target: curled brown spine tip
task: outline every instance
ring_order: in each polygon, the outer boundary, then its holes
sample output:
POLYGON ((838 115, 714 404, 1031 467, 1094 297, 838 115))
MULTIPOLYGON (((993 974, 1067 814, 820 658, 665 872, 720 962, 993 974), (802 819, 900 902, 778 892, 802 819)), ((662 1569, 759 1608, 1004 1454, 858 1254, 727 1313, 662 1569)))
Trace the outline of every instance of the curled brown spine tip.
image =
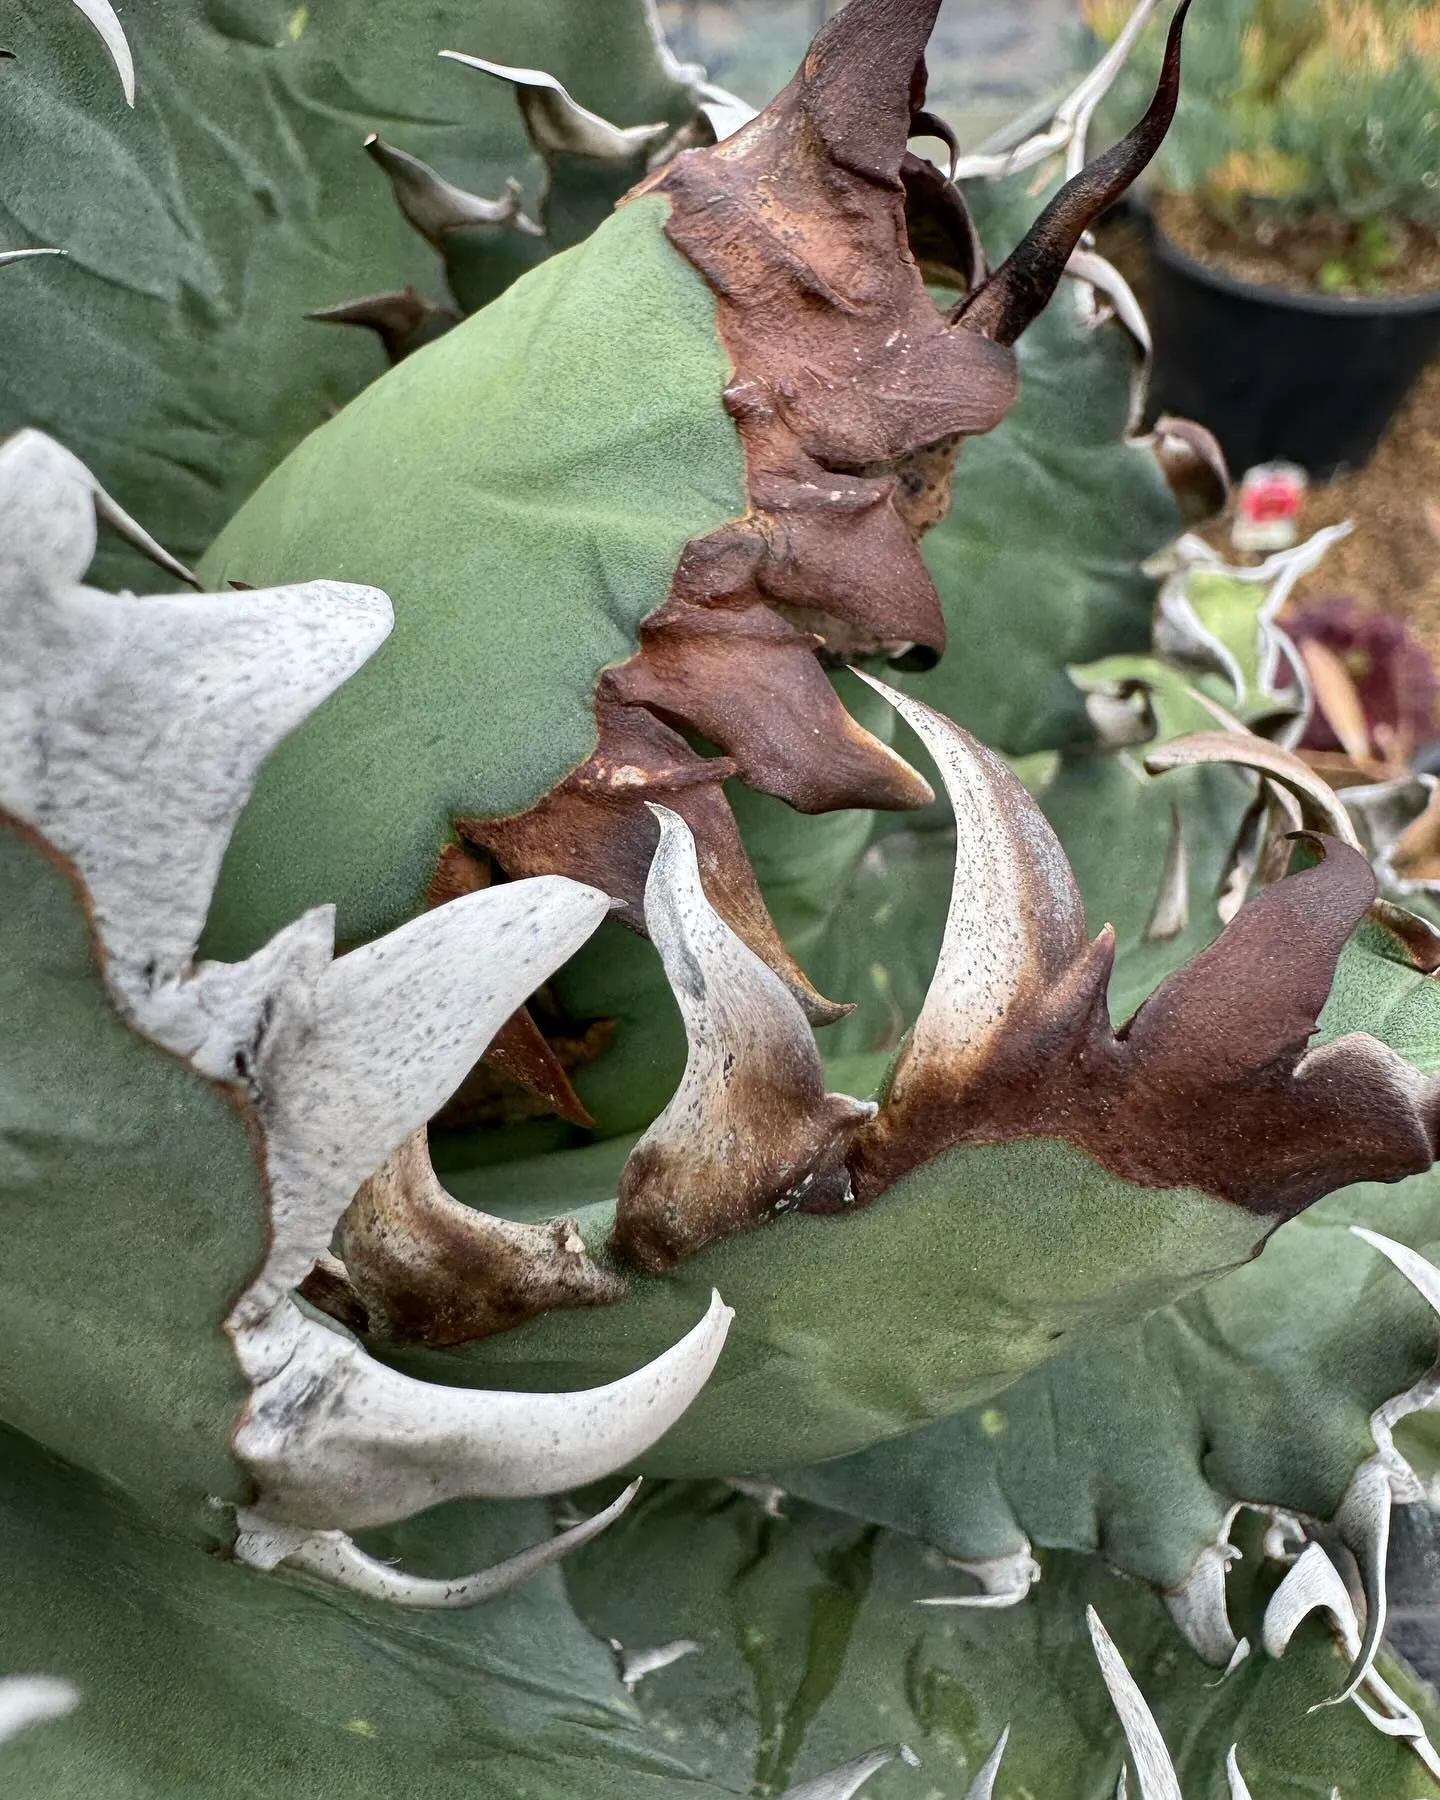
POLYGON ((525 1224, 483 1214, 451 1198, 435 1176, 423 1130, 412 1137, 362 1187, 341 1220, 337 1240, 344 1271, 373 1335, 399 1342, 445 1347, 507 1330, 549 1309, 610 1304, 624 1293, 624 1279, 594 1264, 572 1220, 525 1224))
POLYGON ((1395 1180, 1431 1165, 1434 1101, 1418 1072, 1375 1038, 1355 1033, 1313 1049, 1309 1045, 1345 943, 1376 897, 1374 876, 1361 854, 1330 836, 1303 834, 1322 861, 1280 881, 1243 907, 1215 943, 1163 982, 1118 1032, 1110 1024, 1105 1000, 1114 946, 1108 929, 1088 944, 1079 895, 1059 844, 1035 803, 1002 763, 951 722, 904 695, 891 700, 931 749, 957 813, 956 879, 940 962, 917 1023, 896 1064, 878 1117, 859 1134, 851 1162, 858 1197, 871 1200, 911 1170, 960 1145, 1049 1136, 1066 1140, 1121 1177, 1150 1188, 1198 1188, 1277 1223, 1333 1189, 1361 1180, 1395 1180))
POLYGON ((855 1130, 874 1112, 874 1106, 826 1091, 823 1067, 803 1011, 786 987, 725 923, 710 903, 701 881, 694 840, 678 813, 653 806, 660 834, 645 893, 646 920, 686 1024, 688 1060, 677 1094, 632 1151, 620 1178, 613 1246, 627 1262, 659 1274, 707 1243, 794 1209, 833 1211, 849 1205, 853 1196, 844 1158, 855 1130))
POLYGON ((1182 0, 1171 23, 1156 92, 1144 116, 1118 144, 1095 159, 1065 184, 1048 204, 1022 240, 983 286, 956 306, 951 315, 957 325, 1000 344, 1012 344, 1047 305, 1085 231, 1122 196, 1155 155, 1171 123, 1179 95, 1182 31, 1191 0, 1182 0))

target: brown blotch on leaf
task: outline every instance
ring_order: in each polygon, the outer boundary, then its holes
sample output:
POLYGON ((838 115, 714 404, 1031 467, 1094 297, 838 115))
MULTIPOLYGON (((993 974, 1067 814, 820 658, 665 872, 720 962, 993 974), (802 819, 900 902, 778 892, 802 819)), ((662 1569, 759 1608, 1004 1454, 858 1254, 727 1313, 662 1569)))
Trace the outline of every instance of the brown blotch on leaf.
POLYGON ((829 1023, 851 1011, 819 996, 789 955, 766 909, 721 783, 737 772, 730 758, 698 756, 680 735, 643 708, 624 705, 602 686, 595 702, 600 741, 591 757, 526 812, 506 818, 457 820, 460 836, 490 853, 516 878, 560 872, 612 894, 624 921, 644 933, 644 890, 659 830, 645 802, 659 800, 683 817, 696 837, 705 889, 717 911, 795 995, 813 1023, 829 1023))
POLYGON ((626 1261, 651 1273, 662 1273, 709 1242, 792 1210, 835 1211, 850 1205, 853 1195, 845 1157, 857 1127, 872 1115, 874 1106, 826 1091, 824 1072, 809 1025, 791 992, 714 911, 699 876, 693 839, 676 813, 658 807, 661 835, 648 880, 645 901, 648 925, 685 1022, 688 1046, 686 1070, 671 1102, 638 1142, 622 1170, 612 1245, 626 1261))
POLYGON ((482 1214, 447 1195, 431 1167, 425 1132, 413 1135, 359 1191, 342 1218, 336 1242, 349 1284, 364 1310, 369 1334, 392 1341, 441 1347, 472 1341, 508 1329, 551 1309, 610 1304, 624 1293, 623 1278, 594 1264, 572 1220, 525 1224, 482 1214))
POLYGON ((563 872, 616 894, 636 929, 655 830, 642 802, 660 800, 682 814, 698 840, 704 883, 718 911, 794 991, 814 1023, 848 1011, 820 1000, 788 957, 766 912, 718 782, 733 773, 805 810, 923 805, 927 784, 846 715, 813 666, 884 655, 922 668, 944 650, 945 619, 917 541, 947 510, 953 464, 964 439, 999 425, 1018 393, 1013 338, 1049 297, 1056 248, 1122 190, 1163 136, 1164 96, 1123 146, 1071 183, 996 277, 986 279, 984 255, 958 189, 907 147, 913 135, 953 136, 925 107, 925 50, 940 0, 853 0, 818 33, 797 75, 757 118, 720 144, 682 151, 633 191, 667 196, 666 235, 714 292, 718 330, 734 367, 723 399, 744 449, 748 503, 744 515, 685 547, 665 603, 643 623, 638 654, 597 683, 597 751, 525 816, 460 825, 512 875, 563 872), (925 290, 928 275, 963 291, 959 310, 947 318, 925 290), (725 753, 719 761, 696 758, 669 726, 703 736, 725 753))
POLYGON ((857 1197, 870 1201, 911 1170, 952 1148, 1038 1136, 1063 1138, 1124 1179, 1152 1188, 1198 1188, 1278 1223, 1332 1190, 1360 1180, 1391 1181, 1425 1170, 1435 1157, 1436 1107, 1433 1085, 1388 1047, 1360 1032, 1309 1048, 1347 939, 1375 901, 1375 878, 1364 856, 1330 836, 1301 834, 1321 862, 1278 881, 1242 908, 1217 941, 1165 980, 1122 1028, 1112 1029, 1105 1001, 1115 946, 1109 927, 1087 943, 1082 902, 1062 850, 1036 804, 1003 765, 954 724, 911 700, 896 701, 935 755, 956 808, 960 850, 945 944, 932 986, 873 1123, 861 1130, 851 1162, 857 1197))

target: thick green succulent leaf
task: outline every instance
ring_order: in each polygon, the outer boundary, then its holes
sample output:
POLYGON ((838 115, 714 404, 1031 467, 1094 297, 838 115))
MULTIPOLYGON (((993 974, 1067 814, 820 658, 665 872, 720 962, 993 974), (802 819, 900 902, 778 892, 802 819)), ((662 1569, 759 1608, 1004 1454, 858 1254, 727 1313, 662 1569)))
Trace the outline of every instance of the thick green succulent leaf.
MULTIPOLYGON (((77 1710, 4 1747, 3 1779, 8 1800, 48 1800, 71 1792, 95 1800, 189 1800, 198 1795, 254 1800, 388 1800, 401 1791, 417 1800, 472 1800, 476 1793, 522 1794, 543 1800, 703 1800, 718 1790, 692 1776, 661 1735, 644 1725, 616 1678, 610 1650, 578 1623, 552 1571, 480 1609, 416 1613, 283 1575, 262 1575, 160 1528, 117 1487, 86 1475, 20 1436, 0 1431, 0 1667, 62 1674, 81 1689, 77 1710)), ((539 1502, 453 1506, 367 1540, 375 1552, 437 1576, 504 1557, 548 1534, 547 1508, 539 1502)))
POLYGON ((522 812, 592 752, 597 738, 592 694, 597 671, 635 653, 640 621, 663 603, 684 544, 745 510, 740 445, 719 400, 729 372, 708 289, 662 236, 666 202, 645 198, 623 209, 585 244, 545 263, 478 316, 393 371, 304 444, 226 530, 205 559, 207 578, 267 585, 276 570, 359 571, 397 598, 397 629, 382 654, 289 740, 268 766, 229 850, 212 917, 210 944, 222 955, 245 952, 308 906, 334 900, 340 940, 371 936, 415 912, 455 818, 522 812), (426 470, 426 506, 395 515, 390 502, 396 467, 426 470))
MULTIPOLYGON (((1434 1170, 1393 1185, 1361 1184, 1329 1196, 1280 1228, 1255 1260, 1117 1332, 1065 1350, 994 1402, 867 1453, 785 1475, 804 1495, 925 1537, 955 1555, 977 1560, 1012 1554, 1026 1543, 1101 1552, 1117 1566, 1168 1590, 1180 1587, 1237 1502, 1254 1502, 1329 1520, 1359 1465, 1377 1451, 1370 1416, 1381 1403, 1404 1392, 1436 1358, 1435 1318, 1419 1297, 1351 1234, 1352 1224, 1374 1228, 1432 1258, 1440 1251, 1440 1180, 1434 1170)), ((1369 1030, 1427 1073, 1440 1057, 1440 1003, 1434 981, 1411 968, 1392 934, 1367 919, 1347 946, 1315 1041, 1330 1041, 1350 1030, 1369 1030)))
POLYGON ((1440 1248, 1440 1183, 1433 1173, 1392 1187, 1362 1186, 1331 1196, 1281 1228, 1256 1260, 1111 1335, 1069 1349, 991 1402, 906 1439, 819 1467, 791 1470, 779 1477, 804 1495, 921 1536, 954 1555, 975 1561, 1012 1554, 1025 1544, 1101 1552, 1113 1565, 1165 1589, 1180 1588, 1236 1503, 1250 1501, 1325 1519, 1332 1517, 1358 1465, 1376 1451, 1369 1418, 1377 1405, 1408 1388, 1435 1359, 1435 1319, 1421 1301, 1349 1233, 1351 1223, 1366 1223, 1433 1256, 1440 1248))
MULTIPOLYGON (((380 372, 384 359, 369 335, 305 322, 306 312, 417 282, 434 293, 440 285, 436 255, 405 225, 382 176, 364 161, 361 139, 374 129, 480 194, 499 194, 510 174, 537 185, 540 173, 509 88, 438 58, 449 47, 555 72, 584 103, 623 124, 688 117, 692 103, 658 59, 641 0, 585 0, 585 4, 447 4, 419 16, 350 1, 228 0, 207 10, 167 0, 125 20, 139 75, 136 108, 129 109, 99 40, 76 8, 39 0, 9 10, 0 139, 0 224, 6 245, 32 241, 68 252, 6 271, 0 322, 8 352, 0 393, 0 433, 35 423, 57 434, 181 556, 192 562, 239 503, 295 443, 380 372)), ((101 564, 105 581, 134 580, 132 565, 111 552, 101 564)))
MULTIPOLYGON (((1092 1604, 1132 1669, 1173 1756, 1187 1800, 1224 1800, 1226 1751, 1233 1742, 1256 1800, 1329 1800, 1334 1790, 1372 1800, 1408 1800, 1439 1791, 1410 1751, 1381 1736, 1350 1707, 1306 1711, 1333 1690, 1343 1667, 1322 1628, 1308 1626, 1280 1662, 1258 1651, 1223 1683, 1183 1644, 1157 1598, 1107 1571, 1097 1557, 1055 1554, 1026 1604, 1001 1611, 933 1608, 916 1603, 954 1590, 955 1573, 912 1540, 790 1500, 772 1517, 746 1495, 714 1486, 678 1485, 653 1491, 613 1535, 588 1547, 567 1570, 571 1598, 593 1628, 637 1648, 691 1638, 700 1650, 644 1679, 635 1696, 642 1712, 696 1768, 727 1785, 766 1795, 880 1744, 902 1741, 920 1758, 918 1771, 896 1760, 865 1791, 880 1800, 962 1800, 1006 1725, 1012 1728, 995 1793, 1038 1800, 1111 1800, 1125 1747, 1085 1629, 1085 1607, 1092 1604), (634 1579, 639 1556, 648 1575, 634 1579)), ((1240 1594, 1235 1609, 1245 1617, 1260 1594, 1240 1594)))
MULTIPOLYGON (((546 1316, 498 1337, 444 1352, 396 1353, 401 1367, 447 1383, 541 1388, 583 1386, 608 1379, 672 1340, 678 1320, 694 1321, 697 1297, 717 1286, 738 1310, 727 1349, 705 1392, 645 1463, 662 1472, 728 1473, 835 1455, 986 1399, 1063 1343, 1153 1306, 1249 1255, 1255 1232, 1254 1216, 1196 1191, 1136 1188, 1054 1138, 970 1147, 934 1160, 871 1206, 837 1218, 793 1215, 710 1245, 661 1279, 637 1275, 623 1303, 593 1312, 546 1316), (903 1306, 878 1306, 876 1294, 904 1294, 903 1306)), ((505 1171, 482 1170, 450 1182, 457 1197, 504 1212, 505 1171)), ((613 1224, 614 1202, 600 1202, 574 1214, 587 1244, 604 1244, 613 1224)), ((556 1200, 566 1191, 566 1154, 549 1158, 556 1200)))
POLYGON ((266 1226, 264 1188, 243 1118, 220 1090, 123 1024, 105 992, 81 893, 73 875, 25 833, 0 828, 0 1011, 0 1194, 6 1250, 0 1270, 0 1309, 6 1320, 0 1415, 10 1425, 91 1469, 190 1534, 214 1535, 203 1496, 240 1497, 240 1473, 228 1455, 227 1437, 246 1390, 220 1325, 238 1288, 261 1261, 266 1226))

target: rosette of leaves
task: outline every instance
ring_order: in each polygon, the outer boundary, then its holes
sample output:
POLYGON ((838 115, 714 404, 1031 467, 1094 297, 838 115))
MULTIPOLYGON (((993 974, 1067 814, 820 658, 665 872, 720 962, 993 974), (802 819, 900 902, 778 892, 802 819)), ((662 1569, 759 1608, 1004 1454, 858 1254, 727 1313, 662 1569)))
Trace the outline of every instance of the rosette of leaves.
MULTIPOLYGON (((228 833, 264 752, 371 651, 389 604, 294 568, 298 590, 112 602, 80 586, 97 508, 138 535, 60 451, 32 435, 9 448, 16 499, 5 667, 17 675, 6 803, 22 820, 10 913, 18 1007, 9 1180, 28 1221, 42 1183, 47 1230, 27 1234, 11 1279, 28 1323, 4 1413, 14 1559, 5 1661, 46 1667, 44 1596, 68 1599, 63 1673, 89 1696, 73 1719, 21 1739, 18 1766, 35 1793, 87 1767, 120 1794, 231 1786, 391 1789, 423 1756, 437 1794, 486 1778, 558 1794, 696 1792, 710 1768, 678 1759, 673 1728, 622 1698, 669 1646, 609 1655, 566 1610, 554 1574, 470 1621, 453 1610, 506 1588, 616 1517, 620 1502, 548 1539, 531 1509, 449 1497, 528 1496, 638 1460, 725 1475, 868 1443, 984 1398, 1245 1260, 1282 1218, 1357 1175, 1390 1179, 1431 1161, 1433 1097, 1345 946, 1374 881, 1330 814, 1322 860, 1275 883, 1117 1032, 1105 1004, 1110 941, 1091 941, 1063 853, 1025 792, 987 752, 932 709, 898 698, 955 803, 963 848, 934 981, 877 1103, 830 1092, 805 1013, 825 1012, 721 867, 679 749, 667 785, 615 738, 540 824, 601 885, 525 868, 539 807, 492 814, 523 848, 487 854, 511 880, 444 837, 454 778, 494 796, 531 781, 544 729, 494 735, 503 750, 488 772, 435 716, 433 685, 393 665, 351 734, 348 800, 384 791, 430 753, 441 836, 418 855, 406 792, 383 857, 354 873, 342 938, 367 940, 333 960, 320 890, 253 906, 257 840, 241 835, 202 960, 196 943, 228 833), (498 1026, 544 1058, 516 1009, 611 898, 649 929, 690 1040, 677 1093, 604 1193, 571 1221, 498 1217, 526 1172, 487 1177, 487 1214, 441 1189, 425 1152, 423 1124, 498 1026), (724 1311, 708 1299, 712 1275, 741 1317, 700 1410, 653 1448, 716 1358, 724 1311), (178 1685, 190 1703, 168 1743, 157 1698, 178 1685), (411 726, 389 757, 383 728, 393 705, 411 726), (1334 1038, 1308 1043, 1328 994, 1334 1038), (144 1655, 116 1589, 145 1617, 144 1655)), ((713 574, 717 620, 754 606, 844 654, 935 648, 913 536, 942 503, 954 437, 985 382, 921 394, 881 356, 850 412, 822 362, 813 415, 765 408, 793 374, 756 361, 727 454, 814 478, 821 518, 809 544, 804 479, 704 513, 670 470, 617 540, 612 499, 593 513, 610 437, 584 441, 580 472, 540 453, 525 491, 485 489, 498 520, 521 514, 542 475, 556 537, 610 548, 600 579, 570 581, 557 616, 582 648, 565 716, 599 737, 608 701, 640 737, 710 735, 661 685, 601 694, 596 672, 627 669, 644 686, 645 611, 595 660, 596 589, 638 609, 656 572, 713 574), (911 614, 836 621, 843 576, 909 570, 911 614), (802 583, 836 554, 821 619, 802 583)), ((956 260, 975 256, 952 200, 906 158, 924 10, 855 4, 750 138, 722 154, 689 153, 569 261, 559 258, 512 288, 469 342, 534 309, 563 329, 567 283, 690 347, 653 383, 658 435, 625 414, 617 441, 668 453, 706 418, 719 447, 723 369, 685 334, 744 295, 754 175, 816 227, 816 261, 791 277, 845 350, 878 321, 839 276, 880 273, 877 312, 916 292, 915 264, 898 250, 947 219, 956 260), (847 73, 875 53, 874 144, 820 126, 854 125, 847 73), (662 237, 696 193, 741 223, 682 245, 662 237), (859 244, 834 228, 815 191, 847 190, 859 244)), ((1043 217, 992 279, 972 262, 954 318, 916 311, 915 341, 968 380, 1005 369, 1006 338, 1060 270, 1080 223, 1145 150, 1167 107, 1043 217)), ((854 1756, 831 1779, 824 1733, 795 1765, 830 1652, 801 1674, 800 1722, 780 1760, 726 1767, 717 1791, 796 1776, 808 1798, 906 1778, 904 1764, 854 1756)), ((916 776, 872 733, 839 718, 805 670, 773 754, 803 799, 808 705, 850 747, 857 778, 926 797, 916 776)), ((364 834, 357 811, 333 821, 313 740, 258 812, 275 811, 258 876, 283 886, 318 822, 364 834)), ((1411 1728, 1310 1545, 1264 1613, 1271 1645, 1319 1605, 1352 1638, 1365 1700, 1377 1718, 1411 1728)), ((535 712, 565 683, 505 623, 487 642, 492 665, 535 712)), ((1171 1761, 1096 1633, 1139 1780, 1171 1761)), ((407 410, 444 343, 377 387, 373 405, 407 410)), ((257 522, 274 491, 218 551, 267 581, 257 522)), ((480 371, 544 448, 524 382, 498 366, 480 371)), ((278 525, 290 556, 313 525, 294 468, 278 525)), ((485 540, 442 491, 435 526, 463 550, 485 540)), ((1084 1628, 1056 1583, 1039 1601, 1067 1643, 1084 1628)), ((551 1213, 571 1158, 535 1159, 551 1213)), ((465 632, 441 610, 430 650, 459 654, 465 632)))
MULTIPOLYGON (((480 892, 331 962, 328 914, 309 915, 244 965, 194 962, 194 936, 225 831, 268 744, 380 640, 390 620, 383 595, 321 583, 282 593, 116 600, 78 584, 101 514, 145 541, 65 451, 31 433, 5 449, 7 1015, 17 1024, 6 1063, 7 1199, 21 1218, 5 1280, 25 1327, 6 1364, 7 1661, 47 1656, 86 1696, 72 1717, 26 1735, 10 1753, 13 1791, 41 1793, 83 1768, 98 1791, 161 1793, 246 1779, 260 1793, 304 1770, 312 1792, 367 1791, 422 1745, 445 1755, 429 1791, 456 1793, 476 1765, 553 1793, 742 1791, 737 1770, 676 1762, 673 1731, 647 1725, 618 1696, 677 1646, 609 1658, 549 1589, 475 1634, 452 1622, 456 1609, 504 1592, 612 1522, 634 1492, 524 1549, 525 1517, 456 1511, 453 1496, 533 1494, 645 1453, 713 1367, 726 1331, 723 1307, 638 1376, 572 1396, 488 1394, 393 1374, 293 1296, 304 1264, 344 1280, 322 1248, 361 1166, 396 1148, 338 1227, 369 1306, 359 1255, 383 1245, 353 1215, 385 1212, 406 1273, 453 1284, 487 1222, 436 1192, 411 1134, 517 996, 604 911, 604 897, 553 876, 480 892), (513 1642, 544 1659, 543 1702, 515 1668, 513 1642), (145 1653, 137 1658, 116 1585, 142 1606, 145 1653), (468 1723, 456 1730, 435 1714, 459 1682, 468 1723), (444 1224, 452 1253, 438 1269, 416 1258, 444 1224), (502 1560, 476 1576, 453 1572, 466 1552, 502 1560), (285 1584, 297 1575, 338 1585, 344 1599, 285 1584), (40 1607, 45 1592, 64 1597, 61 1629, 40 1607)), ((746 1103, 746 1076, 777 1087, 773 1050, 803 1096, 804 1018, 792 996, 706 903, 684 824, 669 816, 647 889, 652 927, 694 1035, 688 1082, 622 1176, 616 1242, 641 1229, 670 1155, 695 1174, 715 1123, 749 1119, 754 1143, 734 1191, 773 1148, 746 1103), (738 1018, 748 1038, 740 1059, 726 1033, 738 1018)), ((521 1305, 606 1305, 620 1269, 587 1261, 578 1232, 493 1221, 467 1294, 518 1264, 532 1284, 521 1305)), ((1004 879, 1044 857, 1044 831, 1018 786, 954 728, 904 702, 998 836, 1004 879)), ((1138 1771, 1167 1767, 1165 1741, 1102 1625, 1094 1647, 1138 1771)), ((881 1113, 810 1089, 809 1116, 825 1129, 876 1126, 879 1161, 924 1095, 925 1071, 915 1067, 881 1113)), ((894 1764, 889 1751, 852 1757, 793 1793, 842 1797, 894 1764)), ((959 904, 931 1019, 966 1003, 966 914, 959 904)), ((1271 1620, 1275 1648, 1313 1600, 1308 1590, 1271 1620)), ((1328 1753, 1378 1764, 1331 1733, 1328 1753)), ((1307 1692, 1314 1651, 1282 1693, 1307 1692)), ((846 1231, 855 1221, 808 1219, 809 1232, 846 1231)), ((382 1254, 375 1293, 396 1292, 382 1254)))

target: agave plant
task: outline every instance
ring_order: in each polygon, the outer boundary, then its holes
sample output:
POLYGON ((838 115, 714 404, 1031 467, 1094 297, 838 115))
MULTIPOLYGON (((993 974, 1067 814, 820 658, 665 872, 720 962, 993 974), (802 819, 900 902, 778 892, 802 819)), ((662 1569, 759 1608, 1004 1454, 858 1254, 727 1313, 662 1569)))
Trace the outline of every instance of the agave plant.
POLYGON ((1229 1795, 1440 1792, 1427 1701, 1383 1646, 1390 1508, 1424 1498, 1435 1349, 1436 932, 1394 899, 1385 858, 1294 751, 1311 699, 1278 610, 1317 542, 1247 578, 1180 534, 1224 488, 1213 445, 1181 420, 1139 434, 1144 318, 1084 233, 1157 148, 1177 96, 1180 16, 1151 108, 1113 152, 1086 164, 1085 128, 1125 41, 1035 135, 969 160, 923 102, 933 0, 852 0, 758 117, 669 56, 647 9, 615 0, 476 21, 320 15, 156 13, 128 46, 108 8, 85 6, 121 69, 112 94, 79 15, 39 6, 14 44, 9 214, 57 251, 4 272, 15 346, 0 459, 0 793, 4 1297, 0 1729, 14 1793, 716 1796, 1093 1795, 1229 1795), (143 556, 180 592, 121 592, 143 556), (1040 205, 1010 177, 1063 163, 1040 205), (945 141, 949 172, 907 147, 945 141))

